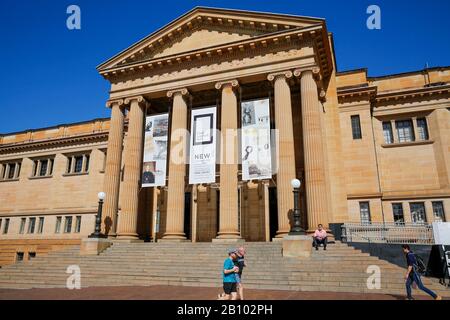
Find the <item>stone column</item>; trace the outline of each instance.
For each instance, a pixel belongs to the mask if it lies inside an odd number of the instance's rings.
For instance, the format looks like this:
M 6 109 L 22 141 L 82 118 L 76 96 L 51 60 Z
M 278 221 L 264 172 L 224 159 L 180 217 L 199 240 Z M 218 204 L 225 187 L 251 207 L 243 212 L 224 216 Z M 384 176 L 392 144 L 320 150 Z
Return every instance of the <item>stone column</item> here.
M 169 171 L 167 203 L 166 231 L 162 239 L 173 240 L 186 240 L 184 229 L 184 213 L 185 191 L 186 157 L 187 135 L 186 137 L 187 123 L 187 111 L 188 107 L 185 99 L 188 95 L 188 90 L 184 88 L 170 91 L 166 94 L 169 98 L 173 98 L 173 105 L 171 115 L 171 129 L 170 142 Z
M 128 134 L 124 148 L 124 170 L 122 208 L 119 218 L 117 231 L 119 239 L 138 239 L 137 228 L 138 209 L 139 197 L 139 193 L 141 185 L 143 150 L 144 128 L 144 117 L 147 104 L 145 100 L 142 96 L 138 96 L 125 99 L 125 104 L 130 104 L 129 122 L 128 129 Z
M 328 227 L 327 206 L 327 193 L 325 172 L 324 137 L 325 135 L 321 126 L 321 113 L 323 112 L 319 103 L 318 90 L 317 85 L 314 79 L 314 74 L 318 74 L 319 70 L 315 68 L 312 70 L 298 70 L 294 71 L 295 76 L 300 76 L 301 101 L 303 134 L 305 172 L 305 184 L 307 208 L 308 231 L 312 232 L 320 222 L 326 227 Z
M 293 209 L 294 201 L 291 184 L 291 180 L 296 178 L 295 155 L 292 114 L 291 91 L 287 80 L 293 76 L 291 71 L 272 73 L 268 75 L 268 80 L 273 82 L 274 87 L 275 117 L 275 124 L 278 131 L 279 144 L 278 149 L 278 166 L 276 182 L 277 182 L 277 198 L 278 220 L 278 230 L 276 234 L 276 238 L 281 238 L 287 235 L 290 229 L 289 218 L 289 212 Z
M 240 238 L 239 225 L 238 190 L 238 142 L 237 138 L 238 114 L 237 98 L 234 89 L 238 87 L 238 80 L 231 80 L 216 83 L 215 88 L 221 91 L 221 133 L 222 137 L 221 142 L 221 152 L 220 179 L 220 188 L 219 231 L 216 239 L 220 241 L 234 241 Z

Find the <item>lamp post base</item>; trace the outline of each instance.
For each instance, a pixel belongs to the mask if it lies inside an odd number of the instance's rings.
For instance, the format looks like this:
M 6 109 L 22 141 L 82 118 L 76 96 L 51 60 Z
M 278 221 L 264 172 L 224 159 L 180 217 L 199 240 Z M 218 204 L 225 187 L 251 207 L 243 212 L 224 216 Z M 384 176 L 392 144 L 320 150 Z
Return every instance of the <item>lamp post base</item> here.
M 311 243 L 312 243 L 311 237 L 304 235 L 288 235 L 283 238 L 283 257 L 311 257 L 312 247 Z
M 98 255 L 112 245 L 112 243 L 110 240 L 102 238 L 84 238 L 86 239 L 82 239 L 80 247 L 80 255 Z

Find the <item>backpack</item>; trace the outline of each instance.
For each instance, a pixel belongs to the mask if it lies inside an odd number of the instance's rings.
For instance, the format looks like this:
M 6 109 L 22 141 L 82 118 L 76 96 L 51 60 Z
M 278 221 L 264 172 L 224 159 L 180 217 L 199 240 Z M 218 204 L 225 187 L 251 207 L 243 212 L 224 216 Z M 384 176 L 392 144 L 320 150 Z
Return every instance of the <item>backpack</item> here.
M 422 275 L 424 275 L 425 274 L 427 270 L 427 266 L 426 266 L 424 261 L 421 257 L 416 254 L 414 254 L 416 261 L 416 265 L 414 266 L 415 271 Z

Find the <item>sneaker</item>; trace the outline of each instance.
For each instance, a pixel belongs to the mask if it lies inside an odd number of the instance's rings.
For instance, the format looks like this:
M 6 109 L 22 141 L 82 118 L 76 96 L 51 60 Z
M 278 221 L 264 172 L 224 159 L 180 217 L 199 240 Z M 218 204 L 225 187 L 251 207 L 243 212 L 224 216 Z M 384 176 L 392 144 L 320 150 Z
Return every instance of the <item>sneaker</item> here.
M 434 299 L 437 300 L 442 300 L 442 297 L 440 296 L 438 296 Z

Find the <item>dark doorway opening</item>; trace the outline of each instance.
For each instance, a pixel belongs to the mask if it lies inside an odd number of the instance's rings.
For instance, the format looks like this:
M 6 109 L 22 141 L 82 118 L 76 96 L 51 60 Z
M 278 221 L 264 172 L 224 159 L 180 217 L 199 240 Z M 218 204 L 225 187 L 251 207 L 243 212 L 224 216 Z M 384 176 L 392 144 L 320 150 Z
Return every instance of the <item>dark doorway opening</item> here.
M 191 192 L 186 192 L 185 194 L 184 213 L 184 231 L 187 239 L 191 239 Z
M 278 218 L 277 197 L 277 191 L 276 187 L 269 187 L 269 212 L 270 234 L 270 239 L 273 239 L 276 235 L 276 233 L 278 229 Z

